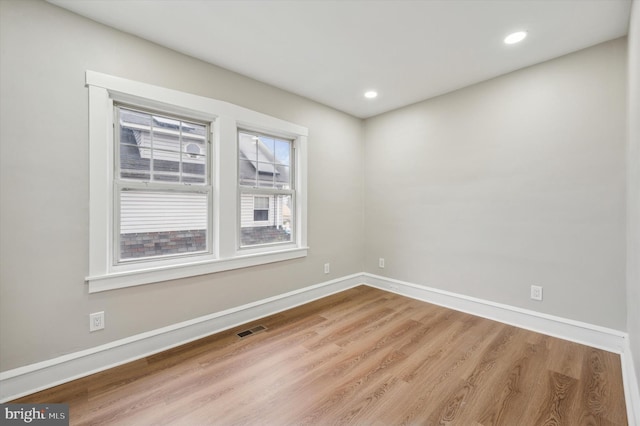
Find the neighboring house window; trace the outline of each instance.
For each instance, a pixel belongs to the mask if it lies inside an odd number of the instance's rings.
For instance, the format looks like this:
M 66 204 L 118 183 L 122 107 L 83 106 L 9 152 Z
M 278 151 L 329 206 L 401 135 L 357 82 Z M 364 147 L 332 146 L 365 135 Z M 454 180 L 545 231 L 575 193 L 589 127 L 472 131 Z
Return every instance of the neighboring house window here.
M 163 257 L 181 256 L 209 252 L 209 211 L 212 189 L 209 177 L 208 144 L 209 128 L 207 124 L 116 105 L 115 115 L 117 119 L 116 167 L 114 202 L 119 207 L 115 212 L 115 228 L 118 229 L 115 260 L 120 262 Z
M 269 220 L 269 197 L 257 196 L 254 199 L 254 208 L 253 206 L 254 220 L 256 222 L 264 222 Z
M 307 256 L 306 229 L 306 128 L 225 102 L 98 73 L 87 70 L 86 83 L 89 90 L 89 214 L 89 275 L 86 279 L 90 293 L 223 271 Z

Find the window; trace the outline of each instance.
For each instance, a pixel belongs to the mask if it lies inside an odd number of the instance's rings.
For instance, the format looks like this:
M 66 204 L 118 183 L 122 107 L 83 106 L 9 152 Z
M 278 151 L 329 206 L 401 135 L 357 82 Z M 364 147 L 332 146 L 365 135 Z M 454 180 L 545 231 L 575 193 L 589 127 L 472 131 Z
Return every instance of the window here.
M 294 158 L 293 141 L 271 136 L 262 135 L 255 132 L 242 131 L 238 132 L 238 180 L 240 192 L 240 244 L 242 248 L 270 244 L 281 244 L 291 242 L 295 236 L 291 233 L 293 220 L 292 207 L 295 202 L 294 179 L 291 159 Z M 253 207 L 249 201 L 253 199 Z
M 208 124 L 116 105 L 114 114 L 117 124 L 115 150 L 116 165 L 114 203 L 117 207 L 114 217 L 118 243 L 114 245 L 116 263 L 210 252 L 209 211 L 212 189 L 209 177 L 208 145 L 210 132 Z
M 254 205 L 253 209 L 254 215 L 254 222 L 269 222 L 269 213 L 270 201 L 269 197 L 256 196 L 254 199 Z
M 306 256 L 306 128 L 225 102 L 98 73 L 87 70 L 86 82 L 89 92 L 90 243 L 88 284 L 90 293 L 282 261 Z

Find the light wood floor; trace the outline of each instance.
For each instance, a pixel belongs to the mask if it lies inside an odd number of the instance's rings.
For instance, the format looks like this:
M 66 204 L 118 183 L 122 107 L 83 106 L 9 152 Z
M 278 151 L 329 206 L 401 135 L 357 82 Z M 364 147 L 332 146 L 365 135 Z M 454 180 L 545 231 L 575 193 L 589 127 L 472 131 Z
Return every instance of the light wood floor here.
M 409 424 L 434 425 L 627 425 L 619 355 L 580 345 L 366 287 L 358 287 L 241 327 L 27 397 L 15 402 L 70 403 L 71 424 L 159 425 L 252 424 L 276 425 L 305 424 L 331 425 L 340 424 L 384 425 Z M 269 330 L 241 339 L 234 333 L 261 323 Z

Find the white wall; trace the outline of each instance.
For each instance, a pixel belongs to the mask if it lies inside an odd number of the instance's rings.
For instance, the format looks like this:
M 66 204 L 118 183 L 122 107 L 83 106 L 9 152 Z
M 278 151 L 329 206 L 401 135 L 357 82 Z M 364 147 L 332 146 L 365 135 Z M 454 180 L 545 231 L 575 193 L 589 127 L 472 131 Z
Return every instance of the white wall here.
M 629 122 L 627 176 L 627 200 L 628 204 L 627 217 L 628 234 L 627 247 L 627 330 L 629 334 L 632 352 L 635 357 L 635 369 L 638 383 L 640 383 L 640 1 L 635 0 L 632 6 L 631 19 L 629 33 L 629 60 L 628 72 L 629 78 Z
M 32 0 L 1 0 L 0 5 L 0 120 L 0 371 L 4 371 L 262 299 L 362 270 L 363 142 L 361 121 L 332 109 L 109 28 L 46 3 Z M 311 250 L 307 258 L 198 277 L 89 295 L 84 281 L 88 266 L 88 96 L 83 77 L 87 69 L 235 103 L 309 128 L 309 192 L 308 239 Z M 105 310 L 106 330 L 95 333 L 88 333 L 88 313 Z M 331 275 L 323 274 L 323 263 L 331 262 Z
M 640 319 L 636 311 L 640 285 L 631 278 L 625 295 L 625 196 L 638 208 L 638 192 L 625 194 L 625 40 L 612 41 L 362 122 L 310 101 L 109 28 L 38 0 L 1 0 L 0 13 L 0 371 L 4 371 L 361 271 L 369 272 L 622 330 L 628 325 L 635 353 L 640 353 Z M 309 256 L 304 259 L 89 295 L 84 281 L 88 265 L 88 179 L 87 96 L 83 73 L 89 69 L 231 102 L 309 127 Z M 105 310 L 107 329 L 88 334 L 88 313 Z M 636 1 L 631 39 L 636 47 L 630 70 L 638 70 L 638 9 Z M 529 284 L 544 285 L 545 299 L 541 304 L 528 299 Z M 377 257 L 386 257 L 386 269 L 377 269 Z M 331 262 L 331 276 L 322 274 L 324 262 Z M 631 147 L 639 145 L 637 124 Z M 638 244 L 637 232 L 629 244 Z M 628 295 L 629 316 L 624 313 Z
M 397 279 L 617 329 L 625 330 L 625 141 L 626 41 L 618 39 L 367 120 L 365 124 L 365 271 Z M 531 284 L 544 286 L 544 302 L 535 302 L 528 298 Z M 378 257 L 386 258 L 386 269 L 378 269 Z

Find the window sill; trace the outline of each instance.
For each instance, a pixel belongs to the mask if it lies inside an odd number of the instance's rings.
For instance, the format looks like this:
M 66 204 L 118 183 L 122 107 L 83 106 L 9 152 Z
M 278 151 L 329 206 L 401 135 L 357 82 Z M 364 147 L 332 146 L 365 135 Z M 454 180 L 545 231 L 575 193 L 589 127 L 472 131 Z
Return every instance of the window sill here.
M 128 287 L 184 278 L 242 268 L 283 261 L 307 256 L 308 247 L 303 247 L 269 252 L 265 253 L 240 254 L 232 258 L 195 262 L 184 264 L 150 268 L 124 272 L 110 273 L 104 275 L 87 277 L 86 281 L 89 287 L 89 293 L 94 293 Z

